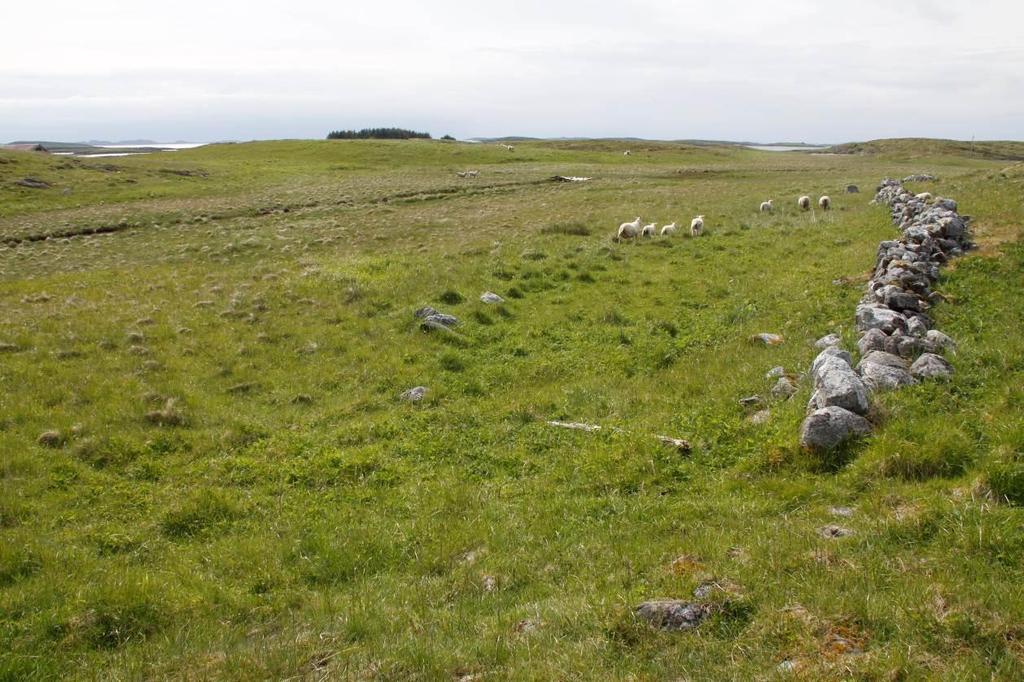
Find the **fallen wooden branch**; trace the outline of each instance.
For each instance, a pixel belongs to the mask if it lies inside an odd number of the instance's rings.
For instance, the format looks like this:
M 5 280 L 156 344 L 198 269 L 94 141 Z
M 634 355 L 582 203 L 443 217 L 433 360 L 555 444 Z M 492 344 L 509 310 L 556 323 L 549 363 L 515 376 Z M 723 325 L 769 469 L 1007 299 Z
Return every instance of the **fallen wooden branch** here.
M 601 426 L 583 423 L 573 422 L 547 421 L 548 425 L 566 429 L 577 430 L 588 432 L 592 432 L 601 431 Z
M 550 426 L 554 427 L 591 433 L 601 431 L 602 427 L 598 425 L 579 422 L 566 422 L 554 420 L 545 422 Z M 674 448 L 681 453 L 689 453 L 692 449 L 691 444 L 686 440 L 660 435 L 654 436 L 660 443 Z M 612 426 L 612 430 L 616 432 L 621 432 L 621 429 Z

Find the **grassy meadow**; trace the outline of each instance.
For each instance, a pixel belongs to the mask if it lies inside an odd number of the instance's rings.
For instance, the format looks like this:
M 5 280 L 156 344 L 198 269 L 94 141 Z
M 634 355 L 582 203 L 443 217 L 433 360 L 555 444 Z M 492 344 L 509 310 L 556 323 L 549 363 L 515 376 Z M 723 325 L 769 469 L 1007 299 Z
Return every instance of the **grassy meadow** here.
M 430 141 L 281 141 L 222 145 L 136 157 L 78 159 L 0 151 L 0 680 L 497 679 L 1021 679 L 1024 675 L 1024 372 L 1024 168 L 1019 144 L 872 143 L 853 154 L 784 153 L 666 143 L 518 142 L 516 148 Z M 879 179 L 922 172 L 940 177 L 912 187 L 957 199 L 980 247 L 945 270 L 936 326 L 958 341 L 955 379 L 876 396 L 874 435 L 842 452 L 813 457 L 796 446 L 810 385 L 788 401 L 770 399 L 769 369 L 806 372 L 818 337 L 837 331 L 854 350 L 853 315 L 880 241 L 897 235 L 885 208 L 868 204 Z M 633 607 L 651 598 L 690 598 L 697 587 L 718 608 L 696 631 L 666 634 L 634 620 Z M 615 227 L 634 217 L 684 227 L 705 213 L 706 234 L 615 244 Z M 459 317 L 456 334 L 423 333 L 412 313 L 425 304 Z M 835 210 L 800 213 L 795 197 L 828 193 Z M 765 395 L 770 418 L 757 424 L 738 399 Z M 598 433 L 552 428 L 549 419 L 598 424 Z M 689 454 L 664 446 L 657 434 L 690 440 Z M 422 402 L 404 402 L 398 395 L 419 384 L 429 389 Z M 779 347 L 750 343 L 760 331 L 784 335 Z M 553 175 L 591 176 L 587 183 L 552 183 Z M 25 176 L 46 181 L 48 190 L 16 186 Z M 830 523 L 853 532 L 845 537 L 822 537 Z M 504 305 L 481 303 L 484 290 L 503 296 Z M 775 213 L 756 211 L 770 197 Z

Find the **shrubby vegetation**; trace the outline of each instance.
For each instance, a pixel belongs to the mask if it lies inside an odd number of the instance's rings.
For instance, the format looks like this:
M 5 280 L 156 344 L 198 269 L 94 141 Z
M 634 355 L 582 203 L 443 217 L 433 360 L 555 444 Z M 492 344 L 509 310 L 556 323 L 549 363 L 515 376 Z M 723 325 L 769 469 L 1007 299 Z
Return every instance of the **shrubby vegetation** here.
M 327 135 L 327 139 L 431 139 L 431 134 L 424 132 L 420 132 L 399 128 L 366 128 L 359 130 L 340 130 L 332 131 Z

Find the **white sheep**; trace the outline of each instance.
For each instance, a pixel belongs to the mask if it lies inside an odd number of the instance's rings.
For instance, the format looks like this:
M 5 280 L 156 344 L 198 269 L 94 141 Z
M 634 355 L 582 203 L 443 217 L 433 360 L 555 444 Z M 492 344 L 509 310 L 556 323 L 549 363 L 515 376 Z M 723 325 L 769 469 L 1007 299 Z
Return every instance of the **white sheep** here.
M 760 212 L 772 212 L 773 208 L 773 200 L 768 200 L 760 203 Z
M 652 222 L 643 226 L 641 233 L 642 237 L 653 237 L 656 233 L 656 223 Z
M 623 156 L 629 156 L 631 155 L 631 151 L 630 150 L 626 150 L 623 152 Z
M 804 195 L 799 197 L 798 201 L 798 205 L 800 209 L 805 211 L 810 209 L 811 205 L 811 199 L 808 195 Z
M 508 151 L 514 151 L 515 147 L 513 145 L 509 144 L 500 144 Z
M 634 221 L 622 223 L 619 228 L 617 234 L 619 239 L 622 240 L 635 238 L 638 234 L 640 227 L 641 217 L 637 216 Z
M 661 229 L 660 234 L 663 236 L 667 236 L 671 235 L 675 233 L 677 228 L 675 220 L 672 223 L 664 225 Z
M 928 192 L 923 192 L 915 195 L 915 198 L 924 202 L 929 202 L 932 198 L 932 194 Z
M 831 209 L 831 201 L 830 196 L 824 195 L 819 198 L 818 205 L 822 210 L 827 211 Z
M 701 236 L 704 228 L 704 216 L 703 214 L 694 218 L 691 222 L 690 230 L 693 237 Z

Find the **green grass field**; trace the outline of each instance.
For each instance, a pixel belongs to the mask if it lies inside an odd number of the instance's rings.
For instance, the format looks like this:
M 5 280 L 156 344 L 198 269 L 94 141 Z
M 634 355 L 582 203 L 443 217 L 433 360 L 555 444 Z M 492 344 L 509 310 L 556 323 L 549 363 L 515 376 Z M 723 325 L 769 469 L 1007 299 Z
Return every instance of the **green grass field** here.
M 1020 679 L 1024 674 L 1024 515 L 1024 292 L 1024 173 L 1017 144 L 986 144 L 984 155 L 961 145 L 896 141 L 833 156 L 638 142 L 521 142 L 516 148 L 423 141 L 286 141 L 227 145 L 136 157 L 80 160 L 0 151 L 0 680 L 75 679 L 881 679 Z M 837 331 L 854 350 L 853 314 L 880 241 L 897 235 L 885 208 L 868 205 L 879 179 L 931 172 L 940 180 L 914 187 L 957 199 L 981 247 L 945 270 L 933 316 L 958 343 L 955 380 L 876 396 L 875 434 L 845 452 L 816 457 L 798 450 L 797 434 L 811 386 L 788 401 L 771 401 L 768 421 L 754 424 L 738 399 L 770 391 L 769 368 L 805 373 L 818 337 Z M 664 633 L 634 620 L 633 607 L 650 598 L 683 598 L 708 584 L 716 612 L 694 632 Z M 611 239 L 619 223 L 634 218 L 687 225 L 697 213 L 706 214 L 707 233 L 619 245 Z M 412 312 L 425 304 L 460 317 L 457 334 L 422 333 Z M 831 194 L 835 211 L 800 213 L 795 198 Z M 552 428 L 548 419 L 601 424 L 595 434 Z M 755 346 L 748 338 L 759 331 L 783 334 L 780 347 Z M 657 442 L 656 434 L 690 440 L 688 456 Z M 430 390 L 419 404 L 401 401 L 398 394 L 420 384 Z M 821 537 L 828 523 L 853 530 L 846 538 Z M 587 184 L 549 182 L 555 174 L 593 177 Z M 49 190 L 16 186 L 26 176 L 50 183 Z M 487 289 L 507 299 L 501 306 L 478 301 Z M 766 198 L 775 198 L 774 215 L 756 211 Z

